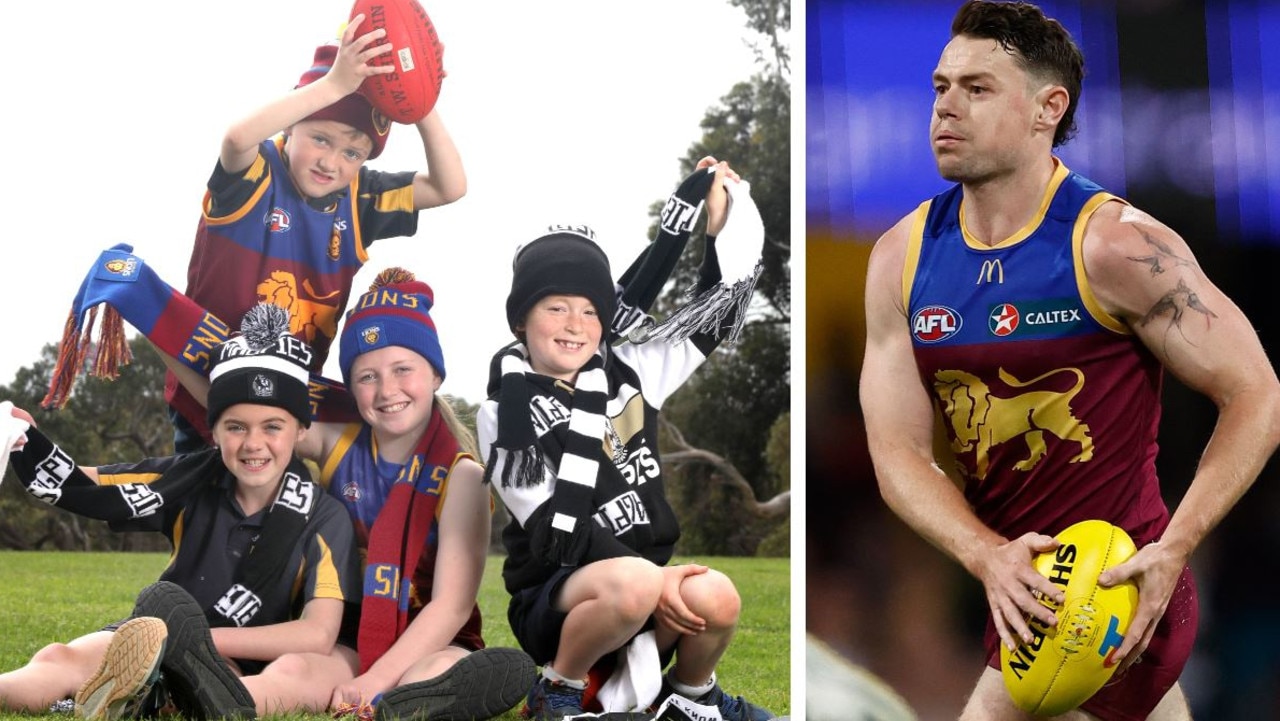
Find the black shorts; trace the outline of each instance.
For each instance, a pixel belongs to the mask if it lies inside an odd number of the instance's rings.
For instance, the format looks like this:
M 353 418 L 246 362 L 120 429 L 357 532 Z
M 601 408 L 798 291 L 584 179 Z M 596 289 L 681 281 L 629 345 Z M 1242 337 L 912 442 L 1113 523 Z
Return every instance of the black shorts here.
M 568 613 L 559 611 L 554 607 L 553 600 L 569 576 L 581 567 L 566 567 L 557 570 L 543 585 L 522 590 L 513 596 L 508 606 L 508 620 L 519 646 L 539 665 L 545 665 L 554 659 L 558 650 L 562 629 Z M 673 657 L 675 647 L 659 650 L 660 661 L 664 669 Z M 654 628 L 655 620 L 651 615 L 637 634 Z M 612 656 L 607 654 L 601 661 L 612 663 Z
M 565 567 L 558 570 L 542 585 L 521 590 L 511 597 L 508 609 L 508 620 L 518 644 L 539 665 L 544 665 L 553 660 L 557 652 L 562 628 L 567 614 L 555 609 L 553 600 L 563 584 L 578 567 Z

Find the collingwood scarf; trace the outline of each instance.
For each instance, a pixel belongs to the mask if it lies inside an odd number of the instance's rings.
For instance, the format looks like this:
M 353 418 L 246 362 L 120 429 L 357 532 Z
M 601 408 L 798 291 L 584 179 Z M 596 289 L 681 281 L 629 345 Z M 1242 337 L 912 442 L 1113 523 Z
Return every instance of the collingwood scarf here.
M 387 651 L 409 624 L 409 582 L 418 566 L 436 513 L 443 481 L 454 464 L 464 455 L 437 407 L 433 404 L 430 421 L 401 475 L 393 486 L 369 533 L 363 597 L 357 644 L 362 674 Z
M 549 394 L 552 385 L 563 382 L 532 372 L 526 345 L 517 342 L 502 351 L 493 359 L 499 373 L 498 434 L 486 468 L 485 482 L 490 481 L 501 449 L 505 455 L 500 481 L 504 487 L 534 485 L 543 482 L 544 465 L 558 469 L 548 528 L 530 529 L 531 534 L 550 533 L 544 542 L 533 544 L 546 549 L 546 560 L 562 565 L 576 565 L 587 551 L 593 495 L 599 473 L 612 469 L 600 465 L 602 443 L 606 430 L 606 406 L 608 391 L 604 360 L 607 347 L 603 345 L 579 372 L 572 394 L 571 414 L 568 426 L 561 425 L 538 437 L 530 416 L 531 391 L 540 386 Z
M 181 456 L 149 483 L 136 482 L 100 486 L 79 469 L 70 457 L 40 431 L 30 428 L 26 448 L 10 455 L 12 467 L 30 495 L 43 502 L 86 517 L 115 523 L 150 516 L 219 481 L 228 473 L 217 448 Z M 231 585 L 206 613 L 213 625 L 246 625 L 262 606 L 260 593 L 290 571 L 285 567 L 322 491 L 309 478 L 305 465 L 295 456 L 286 470 L 273 504 L 268 508 L 259 537 L 237 566 Z

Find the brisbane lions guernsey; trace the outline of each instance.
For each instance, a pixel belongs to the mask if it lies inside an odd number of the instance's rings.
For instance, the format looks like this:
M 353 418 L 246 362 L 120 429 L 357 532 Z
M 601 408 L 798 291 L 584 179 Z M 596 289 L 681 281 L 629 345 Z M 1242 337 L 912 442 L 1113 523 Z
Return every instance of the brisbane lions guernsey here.
M 1013 236 L 989 247 L 966 233 L 960 185 L 920 205 L 914 216 L 904 267 L 903 290 L 919 374 L 941 415 L 968 502 L 982 521 L 1009 539 L 1030 531 L 1052 535 L 1080 519 L 1104 519 L 1126 529 L 1140 547 L 1159 536 L 1169 521 L 1155 471 L 1162 366 L 1121 321 L 1102 310 L 1084 275 L 1082 244 L 1087 221 L 1103 203 L 1118 199 L 1055 160 L 1055 170 L 1036 216 Z

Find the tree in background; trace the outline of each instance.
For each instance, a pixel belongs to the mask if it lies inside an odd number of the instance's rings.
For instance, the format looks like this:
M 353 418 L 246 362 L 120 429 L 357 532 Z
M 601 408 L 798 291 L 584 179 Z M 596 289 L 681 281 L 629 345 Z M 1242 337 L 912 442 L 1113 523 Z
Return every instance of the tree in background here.
M 761 71 L 747 81 L 738 83 L 703 117 L 703 135 L 680 161 L 682 176 L 692 172 L 699 158 L 708 155 L 727 160 L 749 182 L 765 228 L 763 271 L 742 337 L 734 346 L 724 346 L 663 406 L 669 433 L 662 460 L 674 470 L 667 483 L 684 532 L 679 550 L 683 554 L 750 555 L 760 553 L 783 555 L 789 552 L 790 307 L 791 137 L 789 58 L 785 36 L 790 27 L 789 3 L 764 0 L 730 0 L 747 13 L 749 27 L 762 34 L 768 50 L 756 48 Z M 654 306 L 659 317 L 680 304 L 680 289 L 692 287 L 702 252 L 700 237 L 691 244 L 673 275 L 673 284 Z M 651 206 L 654 235 L 662 201 Z
M 61 411 L 46 411 L 39 406 L 46 393 L 58 350 L 55 344 L 46 345 L 36 364 L 19 369 L 11 386 L 0 386 L 0 400 L 7 400 L 32 413 L 40 429 L 82 466 L 129 461 L 172 453 L 172 435 L 163 394 L 165 368 L 158 354 L 144 337 L 133 337 L 129 342 L 134 361 L 121 369 L 118 379 L 84 378 L 78 381 L 75 393 Z M 0 547 L 16 549 L 145 550 L 166 550 L 166 542 L 155 534 L 111 532 L 105 522 L 90 520 L 33 500 L 14 478 L 0 487 Z

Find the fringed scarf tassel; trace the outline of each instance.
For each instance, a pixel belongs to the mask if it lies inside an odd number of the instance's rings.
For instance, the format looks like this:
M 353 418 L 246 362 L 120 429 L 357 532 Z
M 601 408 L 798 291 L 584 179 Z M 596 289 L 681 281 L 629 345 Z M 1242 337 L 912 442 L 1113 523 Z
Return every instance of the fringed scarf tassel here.
M 69 399 L 77 377 L 84 371 L 93 376 L 111 379 L 118 378 L 119 368 L 133 361 L 125 334 L 123 318 L 113 306 L 92 306 L 86 314 L 73 307 L 68 315 L 55 364 L 51 374 L 49 390 L 41 402 L 41 407 L 58 409 L 63 408 Z M 93 339 L 93 329 L 98 320 L 99 307 L 103 308 L 96 343 Z M 92 348 L 94 357 L 91 364 L 85 363 Z
M 751 275 L 728 285 L 721 283 L 697 295 L 670 315 L 645 335 L 644 340 L 665 339 L 678 342 L 697 334 L 709 334 L 730 344 L 735 343 L 739 340 L 748 309 L 764 266 L 758 263 Z

